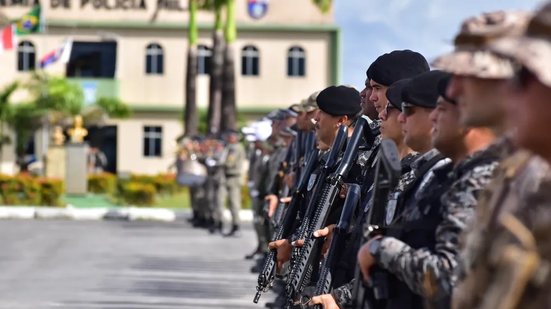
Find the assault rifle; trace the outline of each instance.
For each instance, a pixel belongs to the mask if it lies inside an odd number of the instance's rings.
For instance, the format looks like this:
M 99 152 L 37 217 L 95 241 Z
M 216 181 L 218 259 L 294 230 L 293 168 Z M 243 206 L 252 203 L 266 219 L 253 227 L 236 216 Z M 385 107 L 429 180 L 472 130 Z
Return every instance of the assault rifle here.
M 283 239 L 287 239 L 293 231 L 294 224 L 299 210 L 303 202 L 305 195 L 309 177 L 315 168 L 318 161 L 318 151 L 312 151 L 309 155 L 306 163 L 304 176 L 299 181 L 294 192 L 293 191 L 292 199 L 283 219 L 282 223 L 276 230 L 273 237 L 273 241 Z M 264 262 L 262 270 L 259 275 L 258 280 L 257 291 L 255 296 L 253 302 L 257 303 L 262 293 L 266 292 L 271 286 L 275 276 L 275 270 L 277 255 L 277 249 L 272 249 L 269 253 Z
M 287 197 L 291 193 L 291 189 L 284 181 L 286 175 L 296 166 L 298 149 L 300 148 L 300 142 L 297 135 L 293 141 L 290 145 L 287 151 L 285 159 L 281 164 L 278 173 L 276 182 L 279 188 L 281 188 L 278 193 L 278 198 Z M 271 223 L 275 230 L 279 227 L 283 218 L 286 209 L 286 205 L 282 202 L 278 202 L 276 210 L 271 219 Z
M 380 145 L 376 167 L 374 183 L 374 191 L 371 199 L 368 205 L 369 207 L 362 240 L 362 245 L 373 237 L 384 233 L 385 211 L 389 193 L 397 184 L 401 174 L 401 167 L 399 154 L 395 143 L 389 139 L 383 139 Z M 383 301 L 388 299 L 388 273 L 376 267 L 370 273 L 371 280 L 370 287 L 375 301 Z M 353 303 L 352 308 L 361 308 L 368 298 L 366 294 L 366 289 L 361 271 L 356 266 L 355 281 L 353 289 Z
M 313 237 L 313 232 L 325 227 L 332 206 L 344 184 L 343 179 L 347 176 L 352 164 L 356 159 L 358 152 L 359 144 L 364 134 L 364 129 L 368 126 L 367 120 L 363 118 L 359 118 L 354 129 L 354 132 L 346 148 L 345 152 L 337 170 L 326 179 L 320 178 L 319 186 L 321 192 L 312 196 L 313 207 L 309 207 L 308 211 L 303 222 L 304 228 L 300 236 L 304 243 L 293 266 L 286 289 L 287 296 L 291 302 L 297 299 L 302 293 L 305 287 L 309 284 L 314 268 L 314 263 L 318 262 L 323 240 L 319 239 Z M 337 147 L 342 148 L 342 145 L 338 144 Z
M 348 190 L 343 209 L 338 223 L 333 231 L 333 236 L 327 257 L 324 261 L 320 270 L 320 274 L 317 283 L 316 290 L 314 295 L 320 295 L 327 294 L 331 291 L 333 282 L 333 272 L 337 263 L 342 256 L 345 243 L 345 236 L 348 231 L 352 216 L 360 200 L 361 188 L 358 184 L 348 184 Z M 314 309 L 322 309 L 322 305 L 315 305 Z

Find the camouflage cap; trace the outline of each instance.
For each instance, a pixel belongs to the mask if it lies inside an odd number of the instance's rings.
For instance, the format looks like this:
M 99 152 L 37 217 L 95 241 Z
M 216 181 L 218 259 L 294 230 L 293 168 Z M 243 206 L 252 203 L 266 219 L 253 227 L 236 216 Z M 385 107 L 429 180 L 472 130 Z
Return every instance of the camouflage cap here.
M 480 78 L 491 79 L 504 79 L 509 78 L 513 75 L 514 71 L 513 65 L 510 60 L 501 57 L 490 51 L 489 47 L 491 43 L 501 38 L 519 36 L 525 29 L 529 19 L 530 14 L 526 12 L 513 12 L 497 11 L 470 18 L 463 22 L 461 29 L 454 41 L 455 51 L 439 57 L 432 62 L 433 67 L 458 75 L 472 76 Z
M 317 97 L 318 96 L 320 91 L 315 91 L 317 92 L 312 93 L 309 97 L 303 100 L 302 100 L 301 104 L 303 108 L 304 112 L 310 112 L 319 109 L 319 108 L 316 101 Z
M 530 71 L 536 75 L 540 82 L 551 88 L 551 1 L 536 12 L 535 16 L 531 19 L 526 30 L 525 34 L 520 37 L 512 38 L 505 38 L 497 41 L 492 44 L 491 49 L 497 53 L 513 59 L 525 67 Z

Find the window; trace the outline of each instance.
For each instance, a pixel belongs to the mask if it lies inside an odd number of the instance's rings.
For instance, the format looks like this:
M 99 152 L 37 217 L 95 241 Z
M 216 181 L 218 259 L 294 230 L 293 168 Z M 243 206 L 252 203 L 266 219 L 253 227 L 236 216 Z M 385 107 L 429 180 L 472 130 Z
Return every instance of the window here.
M 211 65 L 212 51 L 211 49 L 204 45 L 198 45 L 198 74 L 210 74 L 211 69 Z
M 144 145 L 143 149 L 144 157 L 160 157 L 162 153 L 161 151 L 162 143 L 162 126 L 144 126 L 144 135 L 143 142 L 144 140 L 143 146 Z
M 146 74 L 163 74 L 164 61 L 163 56 L 163 48 L 158 44 L 154 43 L 148 45 L 146 49 Z
M 300 77 L 305 76 L 305 52 L 301 47 L 295 46 L 288 49 L 287 62 L 287 76 L 298 76 Z
M 259 76 L 259 54 L 258 50 L 255 46 L 249 45 L 242 48 L 242 56 L 241 71 L 243 76 Z
M 36 54 L 34 44 L 28 41 L 22 41 L 18 46 L 18 52 L 17 59 L 18 63 L 17 65 L 18 71 L 30 71 L 35 69 L 36 58 Z

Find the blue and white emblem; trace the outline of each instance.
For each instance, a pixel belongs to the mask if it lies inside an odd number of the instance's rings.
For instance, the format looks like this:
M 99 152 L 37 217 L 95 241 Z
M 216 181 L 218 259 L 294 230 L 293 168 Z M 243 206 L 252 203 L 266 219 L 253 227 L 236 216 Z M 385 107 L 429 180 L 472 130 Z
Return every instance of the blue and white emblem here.
M 249 16 L 255 19 L 259 19 L 265 16 L 267 12 L 268 8 L 268 4 L 269 0 L 248 0 L 248 10 Z

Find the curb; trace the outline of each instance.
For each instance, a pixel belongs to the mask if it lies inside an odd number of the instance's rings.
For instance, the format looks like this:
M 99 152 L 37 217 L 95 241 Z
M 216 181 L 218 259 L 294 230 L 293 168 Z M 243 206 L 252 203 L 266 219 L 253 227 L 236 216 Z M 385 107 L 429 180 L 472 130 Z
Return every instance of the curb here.
M 171 222 L 184 220 L 192 216 L 191 210 L 176 211 L 162 208 L 144 208 L 132 207 L 110 208 L 86 208 L 84 209 L 74 208 L 71 204 L 64 208 L 51 207 L 13 206 L 0 206 L 0 220 L 4 219 L 42 219 L 46 220 L 51 219 L 80 220 L 113 220 L 136 221 L 148 221 Z M 239 212 L 240 220 L 246 222 L 251 222 L 253 219 L 253 214 L 251 210 L 246 209 Z M 231 213 L 226 209 L 223 215 L 225 221 L 231 221 Z

